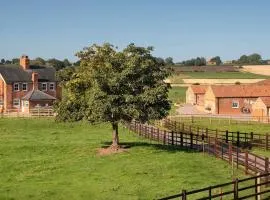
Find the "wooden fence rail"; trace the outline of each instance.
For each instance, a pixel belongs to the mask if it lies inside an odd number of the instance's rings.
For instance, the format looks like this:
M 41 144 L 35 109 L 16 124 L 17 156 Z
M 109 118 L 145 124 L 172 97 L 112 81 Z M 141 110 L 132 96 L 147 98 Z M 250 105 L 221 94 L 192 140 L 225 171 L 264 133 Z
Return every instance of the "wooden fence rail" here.
M 209 135 L 199 134 L 195 134 L 191 132 L 180 132 L 164 130 L 155 127 L 147 124 L 142 124 L 137 122 L 133 122 L 127 125 L 128 128 L 136 133 L 140 136 L 148 139 L 156 141 L 165 145 L 169 145 L 176 146 L 182 148 L 187 148 L 205 152 L 218 158 L 220 158 L 230 163 L 232 162 L 236 163 L 237 168 L 242 167 L 248 175 L 249 174 L 266 173 L 270 172 L 269 163 L 269 158 L 260 156 L 254 154 L 247 151 L 243 151 L 240 147 L 234 146 L 231 142 L 227 143 L 223 141 Z
M 270 195 L 270 190 L 267 188 L 270 182 L 269 180 L 270 174 L 269 173 L 265 174 L 259 175 L 249 178 L 241 179 L 240 180 L 236 179 L 234 181 L 222 184 L 207 187 L 200 189 L 188 191 L 184 190 L 181 193 L 162 198 L 158 200 L 167 200 L 179 198 L 177 199 L 187 200 L 189 196 L 191 198 L 195 196 L 193 195 L 202 196 L 199 198 L 196 200 L 203 200 L 214 199 L 218 198 L 221 199 L 226 198 L 238 200 L 250 199 L 252 197 L 257 200 L 262 198 L 269 199 Z M 215 192 L 216 189 L 219 192 Z
M 126 124 L 128 128 L 140 136 L 151 140 L 156 141 L 165 145 L 170 145 L 183 148 L 187 148 L 205 152 L 218 158 L 220 158 L 230 163 L 235 163 L 236 167 L 244 170 L 246 174 L 252 174 L 252 175 L 260 173 L 267 174 L 270 172 L 269 163 L 269 159 L 265 157 L 259 156 L 252 153 L 246 152 L 248 151 L 243 152 L 239 147 L 233 145 L 231 142 L 227 143 L 205 134 L 195 134 L 191 132 L 183 132 L 171 131 L 163 130 L 147 124 L 143 124 L 133 121 L 132 123 Z M 181 197 L 186 200 L 186 196 L 198 192 L 188 193 L 184 191 L 179 195 L 163 198 L 165 199 L 169 199 Z M 219 197 L 211 194 L 210 198 L 208 197 L 200 199 L 208 199 Z M 228 195 L 234 193 L 230 191 L 230 192 L 225 193 L 223 191 L 222 195 Z M 267 180 L 264 184 L 269 184 L 267 175 Z M 243 196 L 237 199 L 245 199 Z M 243 187 L 240 191 L 244 190 Z M 259 195 L 259 192 L 255 193 Z M 251 188 L 251 186 L 248 187 Z
M 21 110 L 17 109 L 11 109 L 4 112 L 0 113 L 0 117 L 32 117 L 50 117 L 55 116 L 55 113 L 53 109 L 49 108 L 32 108 L 34 109 L 30 109 L 29 112 L 21 112 Z
M 252 132 L 243 132 L 237 131 L 235 132 L 227 130 L 210 129 L 192 125 L 188 125 L 182 122 L 178 122 L 173 120 L 168 119 L 164 119 L 164 127 L 177 132 L 182 131 L 180 132 L 185 132 L 202 135 L 203 134 L 207 136 L 210 136 L 226 142 L 226 143 L 231 142 L 235 145 L 239 147 L 256 147 L 261 149 L 270 150 L 270 138 L 268 133 L 264 134 L 260 134 Z

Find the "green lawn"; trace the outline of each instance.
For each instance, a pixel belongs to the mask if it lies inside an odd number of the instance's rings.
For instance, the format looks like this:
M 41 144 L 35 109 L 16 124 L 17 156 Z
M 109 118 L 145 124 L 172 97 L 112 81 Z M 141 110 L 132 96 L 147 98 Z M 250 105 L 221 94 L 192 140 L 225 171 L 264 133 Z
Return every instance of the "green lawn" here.
M 266 79 L 270 76 L 255 74 L 247 72 L 182 72 L 177 75 L 174 75 L 169 78 L 170 79 L 172 83 L 183 83 L 183 80 L 181 79 Z
M 106 124 L 94 125 L 83 123 L 56 123 L 50 119 L 0 119 L 0 199 L 26 200 L 33 199 L 70 199 L 151 199 L 180 192 L 183 188 L 187 189 L 198 188 L 210 185 L 231 181 L 231 167 L 225 162 L 199 153 L 167 148 L 163 148 L 156 144 L 151 144 L 136 137 L 124 129 L 120 127 L 120 140 L 130 146 L 128 152 L 106 156 L 100 156 L 96 154 L 97 149 L 111 141 L 110 127 Z
M 188 125 L 191 125 L 197 127 L 197 126 L 212 129 L 224 130 L 235 131 L 245 132 L 264 133 L 269 133 L 270 128 L 270 124 L 266 124 L 255 122 L 239 121 L 233 120 L 226 118 L 217 118 L 211 117 L 213 118 L 197 117 L 193 117 L 193 122 L 192 124 L 191 117 L 179 117 L 174 120 L 176 120 L 182 122 Z
M 172 87 L 169 92 L 169 98 L 172 102 L 172 107 L 170 113 L 170 115 L 178 114 L 176 112 L 177 106 L 174 104 L 178 104 L 185 103 L 186 101 L 186 93 L 187 87 Z

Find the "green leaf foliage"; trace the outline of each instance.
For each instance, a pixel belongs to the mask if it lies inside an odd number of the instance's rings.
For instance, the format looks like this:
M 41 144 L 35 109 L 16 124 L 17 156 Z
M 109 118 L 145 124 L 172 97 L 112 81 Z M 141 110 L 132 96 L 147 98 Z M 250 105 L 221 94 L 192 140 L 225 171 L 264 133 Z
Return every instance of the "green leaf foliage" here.
M 65 78 L 64 87 L 66 94 L 64 99 L 56 105 L 57 116 L 57 120 L 64 121 L 71 121 L 86 120 L 92 122 L 101 122 L 108 121 L 112 123 L 116 123 L 122 120 L 127 121 L 134 119 L 144 122 L 154 119 L 161 119 L 169 114 L 170 106 L 170 102 L 168 99 L 168 90 L 171 86 L 163 82 L 169 75 L 169 71 L 165 67 L 163 62 L 159 62 L 151 53 L 154 49 L 151 47 L 146 48 L 142 47 L 138 47 L 133 44 L 128 45 L 126 48 L 120 51 L 115 47 L 107 43 L 101 46 L 97 45 L 93 45 L 84 49 L 76 54 L 80 60 L 80 66 L 75 69 L 69 80 Z

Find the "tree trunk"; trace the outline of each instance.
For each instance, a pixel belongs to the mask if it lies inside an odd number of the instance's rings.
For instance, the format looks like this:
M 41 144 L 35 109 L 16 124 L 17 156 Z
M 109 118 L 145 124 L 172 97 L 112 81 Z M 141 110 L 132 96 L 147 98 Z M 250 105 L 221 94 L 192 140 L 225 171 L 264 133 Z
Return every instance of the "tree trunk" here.
M 118 122 L 113 122 L 112 125 L 113 130 L 112 135 L 113 136 L 112 141 L 112 147 L 117 148 L 119 147 L 119 143 L 118 128 Z

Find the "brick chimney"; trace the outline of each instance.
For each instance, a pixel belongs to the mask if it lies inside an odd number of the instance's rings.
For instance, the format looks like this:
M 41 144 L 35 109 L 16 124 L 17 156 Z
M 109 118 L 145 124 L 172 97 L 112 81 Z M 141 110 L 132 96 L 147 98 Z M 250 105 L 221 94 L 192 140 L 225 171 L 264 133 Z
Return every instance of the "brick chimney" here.
M 34 72 L 32 74 L 33 90 L 38 90 L 38 73 Z
M 24 70 L 28 70 L 29 69 L 30 61 L 28 57 L 29 56 L 23 55 L 22 55 L 20 59 L 20 65 Z

